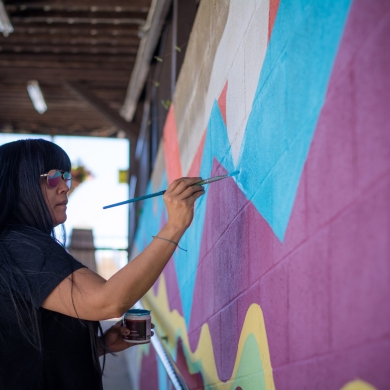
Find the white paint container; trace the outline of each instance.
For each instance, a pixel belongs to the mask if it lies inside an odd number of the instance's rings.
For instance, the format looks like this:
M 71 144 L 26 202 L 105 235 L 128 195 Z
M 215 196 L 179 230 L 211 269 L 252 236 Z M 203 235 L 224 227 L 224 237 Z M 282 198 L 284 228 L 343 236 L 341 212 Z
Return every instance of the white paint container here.
M 127 342 L 136 344 L 141 343 L 149 342 L 151 337 L 151 311 L 142 309 L 130 309 L 124 314 L 123 319 L 123 326 L 130 330 L 130 334 L 123 339 Z

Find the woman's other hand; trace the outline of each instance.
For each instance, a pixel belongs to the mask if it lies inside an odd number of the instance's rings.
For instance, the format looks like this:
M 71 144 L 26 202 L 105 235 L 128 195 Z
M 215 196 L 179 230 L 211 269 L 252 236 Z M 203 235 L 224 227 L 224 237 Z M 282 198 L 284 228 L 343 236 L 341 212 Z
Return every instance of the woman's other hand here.
M 129 335 L 130 331 L 125 327 L 121 325 L 123 325 L 122 321 L 119 321 L 108 329 L 108 330 L 103 333 L 102 340 L 106 348 L 106 352 L 113 353 L 120 352 L 126 349 L 135 345 L 144 344 L 148 343 L 151 341 L 146 341 L 142 343 L 133 343 L 125 341 L 124 337 Z M 102 349 L 99 354 L 100 357 L 104 352 Z M 152 322 L 151 326 L 152 330 L 154 328 L 154 324 Z M 151 331 L 151 336 L 153 336 L 155 332 Z
M 166 191 L 163 198 L 165 203 L 168 215 L 168 220 L 167 224 L 179 229 L 187 229 L 192 221 L 194 213 L 194 204 L 197 199 L 205 193 L 204 188 L 200 185 L 192 185 L 203 180 L 199 177 L 188 178 L 184 177 L 173 181 Z

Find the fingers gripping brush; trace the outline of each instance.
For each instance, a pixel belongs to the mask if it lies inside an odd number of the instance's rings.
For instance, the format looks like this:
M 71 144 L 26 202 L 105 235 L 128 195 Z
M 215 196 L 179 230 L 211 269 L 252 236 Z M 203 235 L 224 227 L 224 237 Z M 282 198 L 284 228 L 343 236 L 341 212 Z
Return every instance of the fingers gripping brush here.
M 150 198 L 160 196 L 162 195 L 167 191 L 165 190 L 158 192 L 152 194 L 146 195 L 128 200 L 121 202 L 109 205 L 103 207 L 103 209 L 106 209 L 118 206 L 135 202 Z M 235 176 L 240 173 L 238 172 L 240 171 L 234 171 L 234 172 L 224 175 L 212 177 L 193 184 L 191 185 L 203 185 L 212 183 L 229 177 Z

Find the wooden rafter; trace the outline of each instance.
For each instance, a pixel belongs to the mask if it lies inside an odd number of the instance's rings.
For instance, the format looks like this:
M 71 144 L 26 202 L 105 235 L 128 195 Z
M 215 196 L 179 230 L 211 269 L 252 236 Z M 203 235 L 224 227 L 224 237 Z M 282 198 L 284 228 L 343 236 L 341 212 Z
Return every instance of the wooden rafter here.
M 127 85 L 134 65 L 140 42 L 140 32 L 146 22 L 152 0 L 22 0 L 6 0 L 6 9 L 15 28 L 13 33 L 6 37 L 0 36 L 0 131 L 31 132 L 38 133 L 48 131 L 55 133 L 102 136 L 113 136 L 122 128 L 134 140 L 137 133 L 135 125 L 127 122 L 118 114 L 125 98 Z M 35 112 L 25 86 L 29 80 L 37 80 L 44 94 L 48 109 L 43 115 Z M 64 87 L 65 83 L 73 84 L 73 92 L 78 88 L 78 94 L 72 93 Z
M 132 142 L 136 142 L 138 135 L 138 128 L 132 123 L 126 121 L 115 111 L 106 104 L 94 94 L 90 90 L 80 83 L 74 82 L 67 82 L 65 85 L 78 95 L 82 99 L 95 109 L 99 114 L 103 116 L 115 126 L 119 129 L 124 131 L 128 137 Z

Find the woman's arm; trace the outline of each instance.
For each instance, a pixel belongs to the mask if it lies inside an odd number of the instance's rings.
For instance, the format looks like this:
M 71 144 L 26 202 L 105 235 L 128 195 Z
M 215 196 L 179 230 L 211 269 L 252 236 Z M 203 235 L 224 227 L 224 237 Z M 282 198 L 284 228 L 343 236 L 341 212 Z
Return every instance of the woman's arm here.
M 174 244 L 165 240 L 155 239 L 150 243 L 146 249 L 107 281 L 95 273 L 85 268 L 79 269 L 61 282 L 51 293 L 42 304 L 44 308 L 74 317 L 89 320 L 100 320 L 122 316 L 124 312 L 134 305 L 153 285 L 163 270 L 176 248 Z M 202 178 L 183 178 L 175 181 L 171 184 L 164 195 L 168 216 L 167 224 L 160 231 L 157 235 L 166 239 L 178 242 L 192 221 L 194 204 L 197 198 L 204 194 L 204 189 L 200 186 L 191 186 Z

